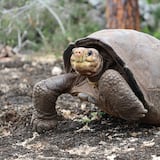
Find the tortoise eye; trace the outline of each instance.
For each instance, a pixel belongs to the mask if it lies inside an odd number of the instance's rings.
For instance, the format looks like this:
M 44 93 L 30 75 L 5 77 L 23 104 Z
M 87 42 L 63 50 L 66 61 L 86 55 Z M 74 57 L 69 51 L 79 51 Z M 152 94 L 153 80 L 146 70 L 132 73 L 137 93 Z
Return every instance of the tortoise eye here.
M 88 56 L 91 56 L 93 53 L 90 49 L 88 52 Z

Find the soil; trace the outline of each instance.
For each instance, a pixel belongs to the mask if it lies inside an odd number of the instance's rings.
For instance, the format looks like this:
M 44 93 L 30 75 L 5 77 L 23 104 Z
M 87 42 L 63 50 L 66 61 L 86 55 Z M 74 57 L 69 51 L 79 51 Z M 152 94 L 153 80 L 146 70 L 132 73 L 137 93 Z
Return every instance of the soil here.
M 59 120 L 57 127 L 53 130 L 40 134 L 32 131 L 32 127 L 30 123 L 31 117 L 34 110 L 32 103 L 32 89 L 35 83 L 46 78 L 51 77 L 52 68 L 56 66 L 63 69 L 63 65 L 61 60 L 56 61 L 41 59 L 43 60 L 32 59 L 34 60 L 24 60 L 21 58 L 16 59 L 12 58 L 4 58 L 0 60 L 0 160 L 48 160 L 71 160 L 69 159 L 78 160 L 98 160 L 102 159 L 111 160 L 160 160 L 160 127 L 144 125 L 136 123 L 129 123 L 123 120 L 112 117 L 100 111 L 97 107 L 92 104 L 80 101 L 79 99 L 68 94 L 61 95 L 58 99 L 56 109 L 57 107 L 58 114 L 64 117 L 60 122 Z

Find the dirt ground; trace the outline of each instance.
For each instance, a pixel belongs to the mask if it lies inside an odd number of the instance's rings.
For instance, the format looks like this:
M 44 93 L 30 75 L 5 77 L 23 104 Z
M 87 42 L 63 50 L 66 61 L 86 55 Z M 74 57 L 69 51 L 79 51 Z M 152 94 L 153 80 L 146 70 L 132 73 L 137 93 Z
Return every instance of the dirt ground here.
M 92 104 L 82 102 L 78 99 L 67 94 L 60 96 L 57 102 L 57 108 L 58 114 L 62 115 L 64 119 L 58 123 L 57 127 L 54 130 L 40 134 L 33 132 L 30 123 L 32 113 L 34 109 L 32 105 L 32 89 L 34 84 L 40 80 L 47 78 L 51 76 L 51 72 L 54 66 L 62 68 L 62 61 L 53 61 L 52 59 L 46 60 L 15 60 L 6 58 L 0 61 L 0 160 L 69 160 L 71 159 L 76 160 L 99 160 L 103 159 L 110 160 L 160 160 L 160 127 L 150 126 L 134 123 L 136 124 L 130 124 L 120 119 L 114 118 L 100 111 L 97 107 Z

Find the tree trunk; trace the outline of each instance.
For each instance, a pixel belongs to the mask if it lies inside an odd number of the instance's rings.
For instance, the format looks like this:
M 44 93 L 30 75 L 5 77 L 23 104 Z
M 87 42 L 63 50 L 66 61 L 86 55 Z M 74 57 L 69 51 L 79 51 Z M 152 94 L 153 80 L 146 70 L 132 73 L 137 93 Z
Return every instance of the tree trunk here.
M 139 11 L 138 0 L 107 0 L 106 12 L 107 24 L 107 28 L 111 28 L 113 29 L 115 28 L 130 29 L 140 30 L 140 20 Z

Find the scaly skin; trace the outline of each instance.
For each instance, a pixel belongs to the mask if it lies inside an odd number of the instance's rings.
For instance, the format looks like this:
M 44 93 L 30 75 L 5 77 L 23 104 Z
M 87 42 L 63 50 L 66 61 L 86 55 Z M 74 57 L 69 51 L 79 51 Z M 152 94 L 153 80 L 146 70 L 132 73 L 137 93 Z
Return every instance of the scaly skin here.
M 141 118 L 145 117 L 147 111 L 144 107 L 142 103 L 136 96 L 127 83 L 121 75 L 116 71 L 111 69 L 107 69 L 102 76 L 99 81 L 99 107 L 104 111 L 110 114 L 111 115 L 122 118 L 123 119 L 131 121 L 139 120 Z
M 95 103 L 104 111 L 112 115 L 128 120 L 138 120 L 146 115 L 147 111 L 131 89 L 127 83 L 121 75 L 116 71 L 111 69 L 107 69 L 102 75 L 103 64 L 102 58 L 97 50 L 93 48 L 88 48 L 80 47 L 72 49 L 72 55 L 70 59 L 71 65 L 73 69 L 76 73 L 70 73 L 58 76 L 52 77 L 46 80 L 44 80 L 36 84 L 33 90 L 33 103 L 36 111 L 33 115 L 32 121 L 33 127 L 36 131 L 40 132 L 52 129 L 56 126 L 57 122 L 57 115 L 55 107 L 56 101 L 59 95 L 63 93 L 69 93 L 74 94 L 74 88 L 77 87 L 76 94 L 78 96 L 82 99 Z M 100 78 L 93 82 L 90 81 L 94 80 L 101 74 L 102 74 Z M 89 94 L 88 91 L 92 92 L 94 89 L 97 91 L 93 94 Z M 80 81 L 81 74 L 86 78 Z M 96 93 L 95 98 L 93 95 Z
M 58 117 L 57 114 L 55 107 L 57 98 L 63 93 L 68 93 L 77 76 L 76 74 L 69 73 L 67 74 L 61 75 L 49 78 L 41 81 L 36 84 L 35 85 L 33 89 L 33 103 L 35 110 L 32 117 L 31 123 L 33 126 L 33 128 L 35 131 L 42 132 L 46 130 L 49 130 L 55 127 L 57 124 Z

